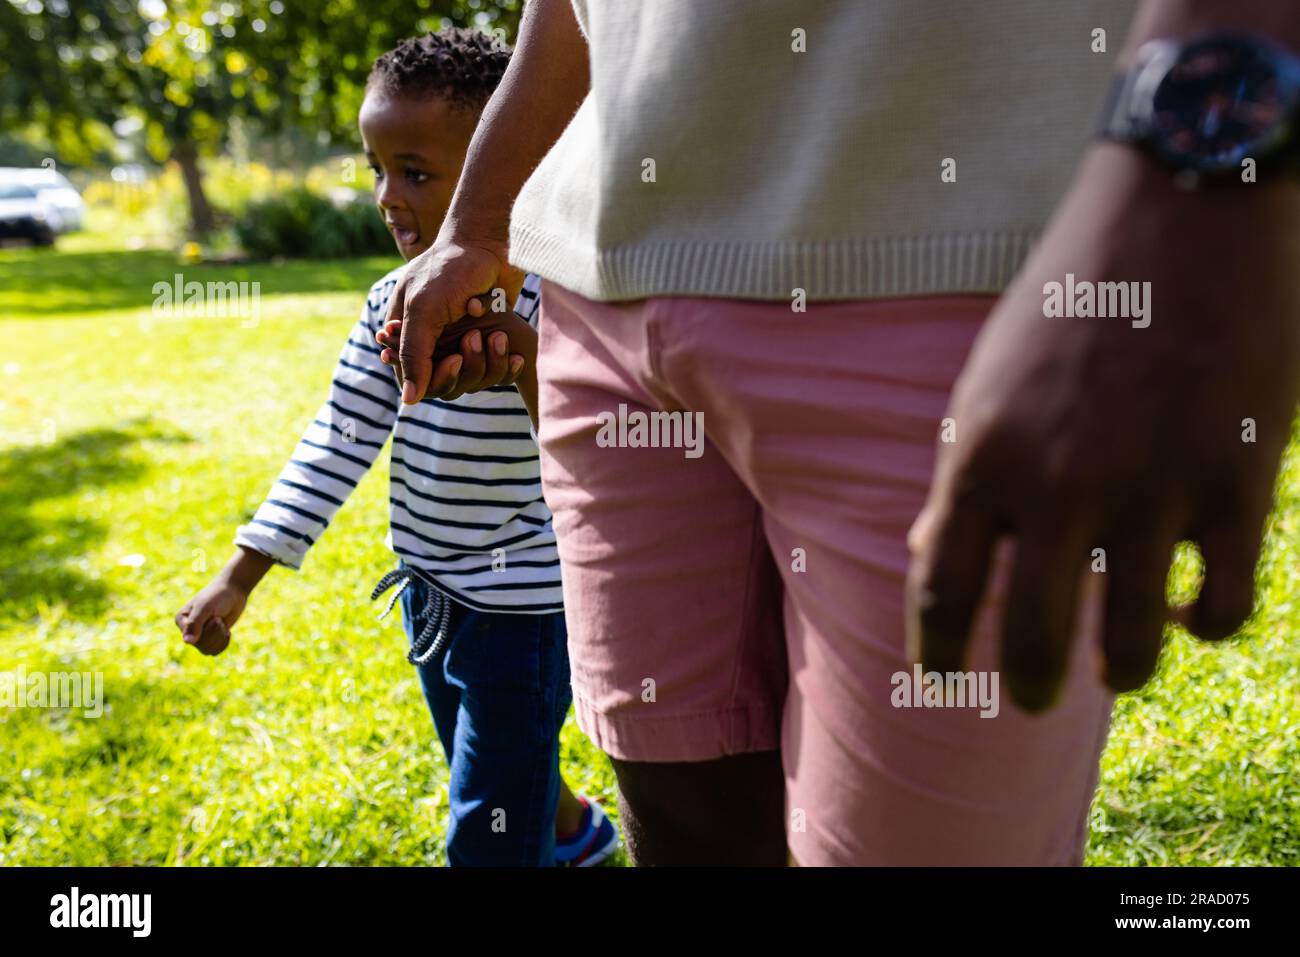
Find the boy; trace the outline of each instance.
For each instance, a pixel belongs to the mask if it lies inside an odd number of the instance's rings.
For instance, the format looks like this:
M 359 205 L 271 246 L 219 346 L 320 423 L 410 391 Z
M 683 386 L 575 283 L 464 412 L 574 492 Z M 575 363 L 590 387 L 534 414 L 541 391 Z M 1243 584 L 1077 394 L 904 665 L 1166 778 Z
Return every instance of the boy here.
M 535 409 L 536 279 L 526 278 L 513 315 L 500 321 L 523 355 L 507 355 L 507 333 L 470 331 L 461 342 L 467 388 L 483 389 L 461 399 L 402 406 L 395 379 L 381 360 L 376 338 L 403 265 L 375 283 L 340 358 L 331 391 L 266 501 L 236 535 L 237 552 L 217 576 L 176 615 L 185 641 L 212 655 L 224 649 L 251 591 L 275 562 L 295 569 L 392 434 L 389 543 L 400 559 L 399 569 L 383 577 L 372 598 L 396 584 L 388 609 L 400 598 L 410 651 L 450 767 L 447 855 L 451 865 L 594 865 L 617 847 L 617 832 L 597 805 L 568 791 L 558 771 L 558 734 L 571 700 L 559 570 L 549 512 L 542 498 L 537 449 L 529 428 L 529 409 Z M 509 49 L 476 31 L 453 29 L 404 41 L 374 62 L 358 122 L 368 159 L 376 177 L 376 203 L 403 257 L 409 261 L 430 245 L 449 206 L 480 111 L 505 71 Z

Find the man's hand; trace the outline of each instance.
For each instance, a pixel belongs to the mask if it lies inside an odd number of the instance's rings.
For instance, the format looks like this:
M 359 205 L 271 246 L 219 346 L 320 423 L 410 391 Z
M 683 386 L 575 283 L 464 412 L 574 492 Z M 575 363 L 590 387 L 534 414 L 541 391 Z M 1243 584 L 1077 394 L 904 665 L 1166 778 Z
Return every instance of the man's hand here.
M 433 357 L 437 340 L 446 327 L 467 315 L 477 318 L 486 315 L 494 289 L 502 289 L 508 303 L 513 303 L 522 285 L 523 275 L 507 263 L 504 249 L 497 244 L 466 242 L 440 237 L 428 250 L 412 260 L 389 301 L 388 323 L 400 322 L 401 338 L 398 353 L 403 403 L 412 404 L 426 397 L 446 397 L 454 388 L 464 358 L 457 353 L 444 357 L 434 369 Z
M 1002 667 L 1015 702 L 1034 710 L 1050 707 L 1063 681 L 1081 577 L 1101 548 L 1105 554 L 1104 679 L 1117 692 L 1139 687 L 1156 668 L 1165 621 L 1176 616 L 1204 640 L 1231 635 L 1252 612 L 1254 569 L 1279 463 L 1300 395 L 1300 188 L 1291 183 L 1226 184 L 1195 192 L 1180 192 L 1152 162 L 1124 147 L 1104 144 L 1090 151 L 1073 188 L 1029 261 L 993 311 L 956 385 L 948 414 L 955 420 L 956 442 L 942 444 L 928 502 L 912 531 L 913 558 L 908 581 L 909 651 L 931 670 L 959 671 L 996 539 L 1015 538 L 1016 556 L 1002 633 Z M 1128 318 L 1046 318 L 1044 284 L 1067 283 L 1067 272 L 1080 281 L 1150 282 L 1149 327 L 1139 328 Z M 1180 615 L 1166 608 L 1165 589 L 1173 545 L 1186 538 L 1199 542 L 1207 569 L 1199 600 Z

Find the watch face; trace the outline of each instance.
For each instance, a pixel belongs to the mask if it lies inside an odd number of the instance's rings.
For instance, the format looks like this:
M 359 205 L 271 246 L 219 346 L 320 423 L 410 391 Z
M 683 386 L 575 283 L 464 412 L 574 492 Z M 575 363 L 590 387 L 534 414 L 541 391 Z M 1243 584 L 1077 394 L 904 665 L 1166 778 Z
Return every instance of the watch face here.
M 1178 166 L 1214 174 L 1239 169 L 1244 158 L 1267 159 L 1287 137 L 1296 96 L 1296 85 L 1277 53 L 1259 43 L 1235 37 L 1218 37 L 1187 45 L 1154 90 L 1150 129 L 1155 146 Z

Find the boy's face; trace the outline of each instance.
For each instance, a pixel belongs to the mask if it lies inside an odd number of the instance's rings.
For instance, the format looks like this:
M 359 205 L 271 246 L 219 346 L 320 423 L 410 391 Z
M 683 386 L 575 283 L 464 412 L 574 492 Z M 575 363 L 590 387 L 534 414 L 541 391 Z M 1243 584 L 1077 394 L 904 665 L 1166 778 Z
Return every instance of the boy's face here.
M 473 111 L 456 105 L 441 97 L 413 98 L 399 97 L 376 90 L 366 93 L 359 115 L 359 125 L 367 160 L 376 177 L 375 198 L 379 211 L 395 240 L 402 256 L 409 261 L 431 245 L 447 213 L 478 118 Z

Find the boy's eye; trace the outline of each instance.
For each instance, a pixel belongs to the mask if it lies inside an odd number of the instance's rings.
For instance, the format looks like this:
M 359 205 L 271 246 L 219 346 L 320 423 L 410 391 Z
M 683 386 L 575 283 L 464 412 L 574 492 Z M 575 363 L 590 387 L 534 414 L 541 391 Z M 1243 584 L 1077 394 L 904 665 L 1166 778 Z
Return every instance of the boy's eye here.
M 429 174 L 419 170 L 408 168 L 406 171 L 407 176 L 410 181 L 417 184 L 422 183 L 431 178 Z
M 381 179 L 383 175 L 382 171 L 377 165 L 373 164 L 369 164 L 369 168 L 372 172 L 376 179 Z

